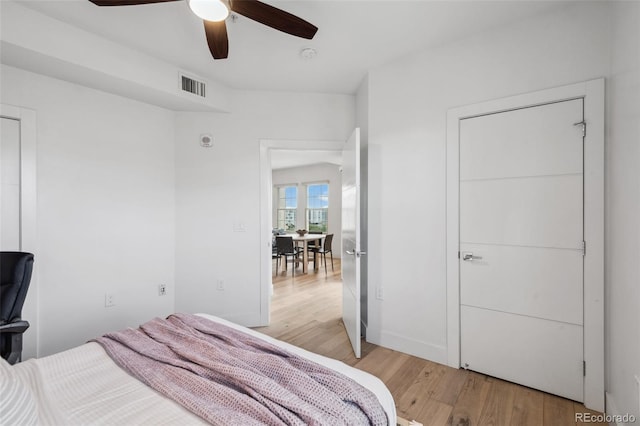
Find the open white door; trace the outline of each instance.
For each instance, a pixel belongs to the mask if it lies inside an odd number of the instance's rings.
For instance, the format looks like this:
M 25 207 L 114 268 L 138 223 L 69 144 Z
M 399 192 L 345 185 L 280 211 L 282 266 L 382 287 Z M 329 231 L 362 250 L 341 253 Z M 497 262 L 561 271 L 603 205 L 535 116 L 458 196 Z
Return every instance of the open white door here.
M 361 357 L 361 346 L 360 342 L 361 330 L 360 318 L 361 314 L 360 305 L 360 256 L 364 254 L 360 250 L 360 129 L 356 128 L 347 142 L 343 150 L 342 191 L 342 247 L 343 251 L 342 260 L 343 295 L 342 316 L 345 327 L 353 348 L 356 359 Z

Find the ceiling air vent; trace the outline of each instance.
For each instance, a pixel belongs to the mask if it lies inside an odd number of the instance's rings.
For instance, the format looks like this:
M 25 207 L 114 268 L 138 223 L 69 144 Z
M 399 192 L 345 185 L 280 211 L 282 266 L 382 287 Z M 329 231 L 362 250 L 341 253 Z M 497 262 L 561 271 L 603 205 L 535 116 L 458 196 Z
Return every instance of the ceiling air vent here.
M 184 74 L 180 74 L 181 82 L 181 87 L 182 91 L 187 92 L 200 97 L 206 98 L 206 83 L 202 81 L 197 80 L 191 77 Z

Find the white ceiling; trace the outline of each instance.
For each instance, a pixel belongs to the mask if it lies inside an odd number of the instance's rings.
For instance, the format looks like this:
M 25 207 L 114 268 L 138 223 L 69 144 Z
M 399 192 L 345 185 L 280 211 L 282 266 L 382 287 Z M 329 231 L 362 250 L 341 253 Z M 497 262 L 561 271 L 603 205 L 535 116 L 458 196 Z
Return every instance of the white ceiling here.
M 191 13 L 185 1 L 136 6 L 98 7 L 86 0 L 17 0 L 27 7 L 164 60 L 201 77 L 219 82 L 236 89 L 315 92 L 354 94 L 368 70 L 415 51 L 453 41 L 501 25 L 564 6 L 563 2 L 550 0 L 544 1 L 512 0 L 508 1 L 352 0 L 264 0 L 268 3 L 299 16 L 320 28 L 313 40 L 305 40 L 282 33 L 240 16 L 234 22 L 230 17 L 227 22 L 229 37 L 229 59 L 214 61 L 209 53 L 201 20 Z M 303 60 L 298 53 L 305 47 L 312 47 L 319 53 L 313 60 Z

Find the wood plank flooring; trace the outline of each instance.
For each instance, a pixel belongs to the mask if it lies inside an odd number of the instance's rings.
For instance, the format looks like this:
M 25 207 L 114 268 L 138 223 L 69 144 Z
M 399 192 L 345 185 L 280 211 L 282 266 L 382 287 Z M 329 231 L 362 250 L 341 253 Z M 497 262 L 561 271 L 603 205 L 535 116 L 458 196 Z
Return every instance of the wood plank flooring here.
M 281 271 L 274 279 L 274 294 L 271 307 L 271 325 L 256 330 L 306 349 L 341 361 L 379 377 L 389 388 L 395 400 L 398 415 L 409 420 L 414 419 L 428 426 L 448 425 L 457 426 L 493 425 L 498 426 L 513 425 L 560 426 L 583 424 L 576 421 L 575 413 L 587 413 L 598 414 L 578 403 L 471 371 L 455 369 L 362 341 L 362 358 L 358 360 L 354 357 L 345 331 L 341 321 L 341 290 L 340 259 L 335 259 L 333 273 L 329 262 L 327 275 L 322 267 L 315 273 L 310 263 L 308 274 L 302 274 L 300 266 L 296 271 L 296 276 L 292 279 L 291 266 L 287 272 Z M 593 425 L 604 425 L 607 423 L 589 423 Z

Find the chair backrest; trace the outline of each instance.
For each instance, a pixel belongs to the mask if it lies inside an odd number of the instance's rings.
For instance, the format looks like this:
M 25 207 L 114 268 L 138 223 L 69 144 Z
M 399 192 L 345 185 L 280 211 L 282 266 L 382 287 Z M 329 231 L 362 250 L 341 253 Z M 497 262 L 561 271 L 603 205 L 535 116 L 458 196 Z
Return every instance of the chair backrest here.
M 27 293 L 31 278 L 34 259 L 34 254 L 23 252 L 0 252 L 0 322 L 9 322 L 21 318 L 21 312 Z
M 276 239 L 277 254 L 293 253 L 294 252 L 294 248 L 293 239 L 292 237 L 281 236 L 277 236 Z
M 324 244 L 324 250 L 326 251 L 330 251 L 331 249 L 332 242 L 333 236 L 335 234 L 329 234 L 325 237 Z

